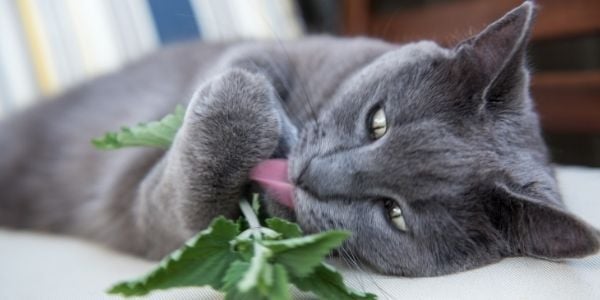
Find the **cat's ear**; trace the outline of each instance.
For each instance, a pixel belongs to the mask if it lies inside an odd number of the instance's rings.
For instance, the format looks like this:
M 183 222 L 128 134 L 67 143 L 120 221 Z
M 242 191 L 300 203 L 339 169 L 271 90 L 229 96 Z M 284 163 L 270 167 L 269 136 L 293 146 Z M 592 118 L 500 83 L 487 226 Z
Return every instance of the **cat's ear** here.
M 457 59 L 473 76 L 473 84 L 477 86 L 483 99 L 492 105 L 512 100 L 517 98 L 515 92 L 522 92 L 526 74 L 522 71 L 525 61 L 525 53 L 532 26 L 536 6 L 531 2 L 527 1 L 504 16 L 489 26 L 479 34 L 458 44 L 455 49 Z
M 586 256 L 597 252 L 600 247 L 600 232 L 557 205 L 551 205 L 532 197 L 526 195 L 518 191 L 512 190 L 505 185 L 497 184 L 493 190 L 491 198 L 487 204 L 489 217 L 493 224 L 503 235 L 509 247 L 510 255 L 519 255 L 554 259 Z

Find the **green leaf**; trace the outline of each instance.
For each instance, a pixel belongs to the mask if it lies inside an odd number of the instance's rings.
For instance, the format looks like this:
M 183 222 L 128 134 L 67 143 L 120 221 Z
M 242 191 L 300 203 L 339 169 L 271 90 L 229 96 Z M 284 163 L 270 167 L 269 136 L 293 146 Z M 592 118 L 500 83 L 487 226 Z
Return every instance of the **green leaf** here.
M 221 290 L 226 293 L 225 298 L 227 300 L 259 299 L 265 298 L 261 296 L 257 289 L 254 289 L 246 292 L 242 292 L 237 289 L 237 285 L 242 278 L 247 272 L 250 267 L 250 263 L 248 262 L 237 260 L 231 264 L 225 275 L 223 279 L 223 286 Z
M 250 262 L 250 266 L 249 268 L 240 281 L 237 287 L 242 292 L 246 292 L 253 288 L 258 287 L 261 293 L 265 293 L 272 284 L 273 279 L 272 276 L 272 267 L 268 264 L 267 260 L 272 254 L 271 250 L 263 246 L 259 242 L 254 242 L 254 252 Z
M 222 217 L 217 217 L 209 227 L 187 242 L 184 246 L 161 261 L 159 267 L 140 279 L 120 283 L 112 287 L 108 293 L 121 294 L 126 296 L 137 295 L 144 295 L 153 290 L 189 286 L 201 286 L 208 285 L 219 290 L 223 284 L 222 279 L 230 265 L 239 258 L 239 255 L 231 250 L 230 242 L 239 234 L 239 228 L 237 224 Z
M 265 220 L 265 222 L 269 228 L 275 231 L 280 233 L 285 238 L 294 238 L 302 236 L 302 231 L 298 225 L 290 222 L 283 219 L 277 218 L 270 218 Z
M 277 264 L 272 266 L 272 283 L 267 290 L 261 292 L 258 286 L 253 286 L 250 290 L 244 291 L 240 291 L 237 287 L 239 283 L 251 267 L 251 263 L 240 261 L 239 260 L 232 263 L 230 267 L 227 271 L 223 280 L 224 284 L 222 290 L 226 292 L 225 300 L 265 299 L 276 300 L 290 300 L 291 298 L 288 285 L 289 283 L 287 273 L 284 267 Z
M 223 278 L 223 282 L 222 291 L 229 291 L 236 288 L 237 285 L 247 271 L 250 267 L 250 263 L 245 261 L 237 260 L 230 265 Z
M 304 291 L 311 291 L 322 299 L 353 300 L 360 299 L 373 300 L 378 299 L 376 295 L 368 293 L 364 293 L 353 290 L 345 285 L 341 275 L 331 266 L 322 262 L 320 265 L 315 268 L 314 272 L 307 276 L 303 277 L 292 277 L 291 281 L 300 289 Z
M 303 277 L 312 272 L 315 267 L 319 265 L 326 255 L 333 249 L 341 245 L 342 243 L 351 233 L 343 231 L 329 231 L 322 233 L 282 240 L 268 240 L 262 241 L 263 245 L 273 251 L 272 262 L 282 264 L 291 275 L 299 277 Z
M 182 126 L 185 113 L 183 106 L 178 105 L 173 113 L 168 115 L 159 121 L 155 121 L 147 123 L 142 123 L 133 127 L 124 127 L 118 132 L 110 132 L 99 138 L 93 139 L 92 143 L 96 148 L 106 150 L 119 149 L 119 148 L 135 146 L 146 146 L 164 148 L 168 148 L 171 144 L 179 128 Z
M 274 278 L 273 286 L 270 292 L 271 299 L 284 300 L 290 300 L 291 296 L 288 285 L 289 283 L 287 272 L 283 266 L 279 264 L 275 264 L 274 269 L 273 280 Z

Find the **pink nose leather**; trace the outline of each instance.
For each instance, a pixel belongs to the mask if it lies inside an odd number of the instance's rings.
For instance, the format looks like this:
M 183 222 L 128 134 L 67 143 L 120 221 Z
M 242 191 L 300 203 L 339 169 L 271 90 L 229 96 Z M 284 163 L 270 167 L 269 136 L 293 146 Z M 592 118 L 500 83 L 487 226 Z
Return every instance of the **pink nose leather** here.
M 293 196 L 293 186 L 288 179 L 288 164 L 286 159 L 269 159 L 260 163 L 251 170 L 250 175 L 250 179 L 258 183 L 270 196 L 274 197 L 276 201 L 285 206 L 292 208 L 294 208 Z

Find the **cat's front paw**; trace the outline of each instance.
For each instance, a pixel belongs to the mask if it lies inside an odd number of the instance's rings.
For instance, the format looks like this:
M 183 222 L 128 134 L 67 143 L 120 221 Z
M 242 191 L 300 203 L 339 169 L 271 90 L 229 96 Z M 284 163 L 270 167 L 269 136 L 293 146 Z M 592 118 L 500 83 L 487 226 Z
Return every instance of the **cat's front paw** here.
M 262 160 L 269 158 L 277 146 L 281 129 L 281 113 L 278 109 L 276 92 L 269 81 L 262 75 L 252 73 L 239 69 L 233 69 L 215 78 L 204 85 L 195 95 L 189 106 L 185 121 L 189 140 L 195 147 L 194 153 L 219 161 L 221 165 L 233 167 L 229 169 L 233 174 L 219 174 L 232 177 L 246 176 L 249 169 Z
M 176 137 L 170 153 L 173 168 L 168 172 L 177 176 L 177 185 L 178 193 L 186 196 L 181 198 L 180 213 L 186 228 L 193 232 L 204 228 L 212 218 L 221 215 L 234 218 L 238 208 L 238 201 L 249 181 L 250 170 L 260 162 L 270 157 L 274 152 L 278 144 L 282 119 L 276 104 L 277 96 L 267 79 L 261 76 L 240 70 L 231 70 L 207 82 L 196 94 L 188 106 L 182 127 Z

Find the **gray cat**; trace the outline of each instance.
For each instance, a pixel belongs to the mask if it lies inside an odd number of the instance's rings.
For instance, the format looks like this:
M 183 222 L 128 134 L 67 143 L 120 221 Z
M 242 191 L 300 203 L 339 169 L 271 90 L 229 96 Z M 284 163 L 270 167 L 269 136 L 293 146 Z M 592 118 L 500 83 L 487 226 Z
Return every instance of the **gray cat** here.
M 297 221 L 308 233 L 340 227 L 353 233 L 341 254 L 350 255 L 382 273 L 407 276 L 431 276 L 466 270 L 513 256 L 528 256 L 549 259 L 586 256 L 599 251 L 599 232 L 565 210 L 560 197 L 528 89 L 529 76 L 525 66 L 525 51 L 534 12 L 533 3 L 526 2 L 475 36 L 448 50 L 428 41 L 403 45 L 388 44 L 377 40 L 312 37 L 300 41 L 209 44 L 185 44 L 165 49 L 120 71 L 81 86 L 3 122 L 0 127 L 0 225 L 65 233 L 89 238 L 124 251 L 155 259 L 173 250 L 219 215 L 238 216 L 238 199 L 247 192 L 249 169 L 269 157 L 288 158 L 290 179 L 294 182 L 294 210 L 267 200 L 268 212 Z M 123 125 L 159 119 L 188 98 L 184 124 L 169 151 L 141 148 L 106 152 L 93 149 L 90 139 Z

